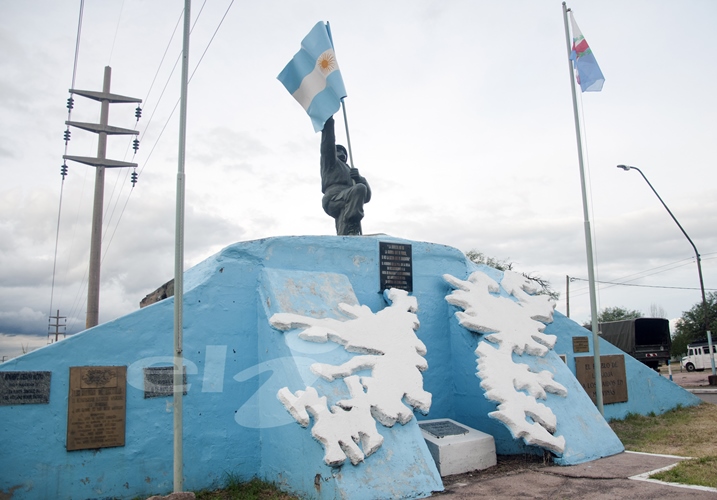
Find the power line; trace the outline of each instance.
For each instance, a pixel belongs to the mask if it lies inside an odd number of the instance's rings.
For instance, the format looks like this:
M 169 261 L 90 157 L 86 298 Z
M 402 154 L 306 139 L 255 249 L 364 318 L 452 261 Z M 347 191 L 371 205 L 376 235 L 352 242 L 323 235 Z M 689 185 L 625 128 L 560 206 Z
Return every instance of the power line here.
M 198 69 L 202 61 L 224 21 L 228 13 L 234 2 L 234 0 L 232 0 L 225 11 L 225 12 L 214 31 L 212 36 L 206 46 L 189 79 L 190 81 Z M 105 251 L 105 255 L 108 250 L 116 232 L 120 222 L 129 202 L 129 200 L 134 188 L 134 184 L 128 195 L 124 205 L 121 211 L 110 239 L 106 246 Z M 140 170 L 140 174 L 143 172 L 144 168 L 148 162 L 154 149 L 161 138 L 162 135 L 173 115 L 176 108 L 179 103 L 178 99 L 172 111 L 165 122 L 165 124 L 152 149 L 143 166 Z M 192 28 L 196 25 L 207 2 L 207 0 L 205 0 L 199 12 Z M 173 73 L 177 63 L 181 57 L 181 53 L 176 61 L 167 83 L 168 83 L 172 73 Z M 166 84 L 160 96 L 160 100 L 167 86 Z M 119 195 L 116 202 L 119 203 Z M 172 36 L 174 36 L 174 32 Z M 164 55 L 162 59 L 164 59 Z M 175 30 L 176 32 L 176 25 Z M 146 133 L 146 127 L 145 130 Z
M 650 288 L 681 290 L 701 290 L 700 288 L 694 287 L 683 287 L 660 285 L 649 285 L 630 283 L 626 281 L 632 281 L 679 268 L 694 263 L 694 257 L 690 257 L 674 262 L 629 275 L 619 279 L 624 281 L 595 281 L 602 285 L 607 285 L 600 288 L 602 290 L 616 286 L 626 286 Z M 576 291 L 571 294 L 572 297 L 584 296 L 588 291 L 587 286 L 579 291 Z M 708 257 L 701 260 L 711 260 L 717 257 L 717 252 L 712 252 L 704 255 Z M 570 281 L 580 281 L 587 282 L 586 278 L 569 277 Z M 706 289 L 705 290 L 714 291 L 717 289 Z
M 57 257 L 58 249 L 63 198 L 65 178 L 67 173 L 67 167 L 64 161 L 61 170 L 62 179 L 59 200 L 56 234 L 52 276 L 50 304 L 49 311 L 49 315 L 52 315 L 57 262 Z M 82 24 L 84 5 L 84 0 L 81 0 L 80 5 L 73 67 L 71 88 L 74 88 L 77 70 Z M 73 98 L 71 94 L 67 101 L 68 115 L 68 123 L 70 120 L 73 107 Z M 65 133 L 65 149 L 64 153 L 66 156 L 70 135 L 70 127 L 68 124 Z
M 659 266 L 646 270 L 635 273 L 619 278 L 622 282 L 634 281 L 634 280 L 642 278 L 670 270 L 685 266 L 685 265 L 692 264 L 693 258 L 689 257 L 684 259 Z
M 701 290 L 701 288 L 689 287 L 663 286 L 665 285 L 648 285 L 629 283 L 611 282 L 605 281 L 601 281 L 595 280 L 596 283 L 613 285 L 618 286 L 625 286 L 640 287 L 653 288 L 670 289 L 693 290 Z M 574 277 L 570 277 L 570 281 L 588 281 L 587 279 Z M 705 290 L 713 291 L 717 291 L 717 289 L 706 289 Z
M 207 52 L 228 14 L 235 0 L 231 0 L 224 13 L 221 19 L 217 25 L 211 38 L 207 44 L 193 71 L 191 76 L 194 76 Z M 129 202 L 133 189 L 131 189 L 120 212 L 110 236 L 105 245 L 102 261 L 106 255 L 114 238 L 120 222 Z M 148 164 L 154 150 L 160 140 L 176 109 L 177 103 L 166 120 L 159 135 L 155 141 L 140 171 L 140 174 Z M 148 91 L 148 95 L 152 91 L 158 74 L 163 63 L 175 34 L 183 15 L 183 10 L 180 14 L 179 20 L 175 26 L 175 29 L 171 36 L 166 49 L 159 64 L 153 80 Z M 123 184 L 118 193 L 106 225 L 104 230 L 103 239 L 103 243 L 108 234 L 111 221 L 119 203 L 120 194 L 125 188 Z M 157 105 L 161 102 L 165 91 L 173 73 L 177 63 L 176 62 L 157 101 Z M 192 29 L 195 27 L 208 1 L 205 0 L 195 19 Z M 158 107 L 156 105 L 152 114 L 146 123 L 143 134 L 145 134 Z M 82 295 L 78 294 L 75 299 L 73 307 L 73 312 L 79 308 L 78 298 Z M 78 33 L 77 50 L 79 50 L 79 35 Z M 113 193 L 110 197 L 110 200 L 114 199 L 114 187 Z M 71 325 L 75 315 L 71 314 Z M 86 285 L 82 284 L 80 288 L 84 290 Z M 85 283 L 86 273 L 81 282 Z M 76 54 L 75 65 L 75 69 L 77 65 L 77 56 Z M 74 87 L 74 72 L 73 74 L 73 89 Z M 181 57 L 181 53 L 177 60 L 178 62 Z M 109 201 L 108 206 L 113 203 Z M 53 272 L 53 282 L 54 280 L 54 270 Z M 115 38 L 117 37 L 117 33 L 115 33 Z M 59 227 L 59 219 L 58 221 L 58 229 Z M 50 309 L 52 311 L 52 303 Z M 113 49 L 114 51 L 114 42 Z

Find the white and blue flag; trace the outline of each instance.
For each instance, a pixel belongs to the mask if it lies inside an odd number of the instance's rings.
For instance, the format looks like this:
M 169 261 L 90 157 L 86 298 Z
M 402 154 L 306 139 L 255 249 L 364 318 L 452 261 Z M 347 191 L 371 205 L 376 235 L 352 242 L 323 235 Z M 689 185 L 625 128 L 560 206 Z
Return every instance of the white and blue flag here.
M 346 97 L 345 88 L 335 55 L 329 29 L 328 23 L 318 22 L 302 41 L 301 48 L 281 72 L 277 78 L 300 104 L 305 109 L 312 121 L 315 132 L 322 131 L 326 120 L 338 111 L 342 98 Z

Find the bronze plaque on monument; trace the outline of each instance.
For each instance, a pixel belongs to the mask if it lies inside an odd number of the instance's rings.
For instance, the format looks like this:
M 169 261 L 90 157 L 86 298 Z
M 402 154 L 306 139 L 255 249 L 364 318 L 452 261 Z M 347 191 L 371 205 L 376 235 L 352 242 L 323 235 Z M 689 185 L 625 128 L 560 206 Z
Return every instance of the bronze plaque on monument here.
M 166 367 L 148 367 L 144 368 L 144 399 L 159 397 L 173 396 L 174 392 L 174 366 L 168 366 Z M 187 395 L 187 382 L 186 365 L 183 368 L 183 395 Z
M 68 417 L 66 450 L 71 451 L 75 450 L 125 446 L 126 398 L 126 366 L 84 366 L 82 367 L 70 367 L 70 380 L 68 402 Z
M 410 244 L 379 242 L 380 291 L 388 289 L 394 288 L 412 292 L 413 283 L 412 262 L 412 248 Z
M 590 352 L 588 337 L 586 336 L 581 336 L 572 338 L 573 346 L 573 353 L 581 353 Z
M 601 363 L 601 369 L 603 404 L 610 404 L 628 401 L 628 390 L 626 381 L 626 377 L 624 355 L 607 355 L 600 357 Z M 590 356 L 583 356 L 579 357 L 575 357 L 576 369 L 576 377 L 592 400 L 596 403 L 596 398 L 594 368 L 594 358 Z
M 13 371 L 9 372 L 0 372 L 0 406 L 32 404 L 49 404 L 51 377 L 51 372 L 47 371 Z
M 442 438 L 447 436 L 468 434 L 469 430 L 448 420 L 442 420 L 444 421 L 439 421 L 424 423 L 419 423 L 419 428 L 438 438 Z

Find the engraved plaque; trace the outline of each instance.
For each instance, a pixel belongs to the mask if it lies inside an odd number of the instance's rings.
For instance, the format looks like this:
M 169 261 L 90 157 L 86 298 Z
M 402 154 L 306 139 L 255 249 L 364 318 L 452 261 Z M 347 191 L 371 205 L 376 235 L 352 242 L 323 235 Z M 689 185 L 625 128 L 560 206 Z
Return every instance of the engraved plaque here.
M 144 368 L 144 398 L 164 397 L 173 396 L 174 390 L 174 366 L 167 366 L 165 367 L 150 367 Z M 187 395 L 186 383 L 187 385 L 186 372 L 186 365 L 183 368 L 183 394 Z
M 590 352 L 588 337 L 586 336 L 581 336 L 572 338 L 573 346 L 573 353 L 581 353 Z
M 624 355 L 608 355 L 600 357 L 601 363 L 601 369 L 603 404 L 610 404 L 628 401 L 628 390 L 626 381 L 626 377 Z M 596 403 L 596 398 L 594 368 L 594 358 L 590 356 L 583 356 L 579 357 L 575 357 L 576 369 L 576 377 L 592 400 Z
M 459 435 L 468 434 L 469 430 L 448 420 L 442 421 L 423 423 L 419 423 L 419 427 L 437 438 L 440 438 L 452 435 Z
M 0 406 L 31 404 L 48 404 L 50 395 L 51 372 L 47 371 L 10 371 L 6 372 L 0 372 Z
M 379 252 L 380 290 L 382 291 L 387 289 L 394 288 L 412 292 L 413 283 L 412 262 L 412 248 L 410 244 L 379 242 Z
M 121 446 L 125 446 L 126 400 L 126 366 L 84 366 L 82 367 L 70 367 L 70 382 L 68 400 L 68 418 L 66 447 L 68 451 Z

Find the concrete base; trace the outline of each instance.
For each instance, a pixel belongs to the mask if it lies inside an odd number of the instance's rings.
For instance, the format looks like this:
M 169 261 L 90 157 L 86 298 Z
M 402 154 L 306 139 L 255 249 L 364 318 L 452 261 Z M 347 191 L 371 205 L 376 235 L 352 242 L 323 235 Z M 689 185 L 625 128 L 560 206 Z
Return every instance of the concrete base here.
M 420 420 L 419 425 L 430 452 L 435 462 L 441 477 L 477 470 L 485 469 L 496 465 L 497 461 L 495 444 L 493 436 L 471 428 L 450 419 Z M 445 424 L 460 433 L 439 437 L 425 429 L 436 423 Z

